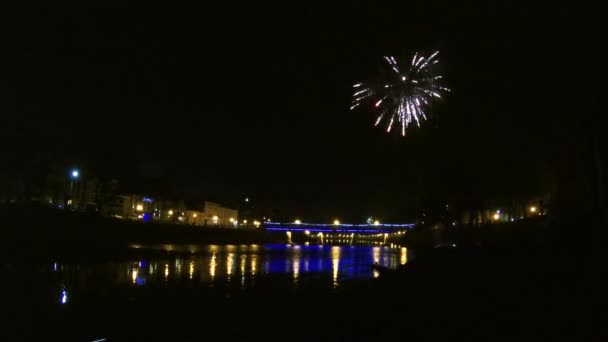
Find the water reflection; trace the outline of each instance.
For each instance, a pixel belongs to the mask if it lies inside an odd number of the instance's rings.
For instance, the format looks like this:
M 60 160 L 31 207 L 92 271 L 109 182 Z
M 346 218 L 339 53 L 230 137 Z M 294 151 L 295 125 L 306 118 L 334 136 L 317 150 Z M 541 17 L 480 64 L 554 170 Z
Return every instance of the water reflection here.
M 332 285 L 336 288 L 339 284 L 338 280 L 339 272 L 339 268 L 341 247 L 337 246 L 333 246 L 331 250 L 332 270 L 332 276 L 333 274 L 332 281 Z
M 66 289 L 62 290 L 60 297 L 60 303 L 62 304 L 66 304 L 68 301 L 68 297 Z
M 234 257 L 234 253 L 228 253 L 227 257 L 226 268 L 226 272 L 227 280 L 230 281 L 231 275 L 232 277 L 233 269 Z
M 401 265 L 405 265 L 407 262 L 407 249 L 406 247 L 402 247 L 400 250 L 400 263 Z
M 157 284 L 177 284 L 183 281 L 195 282 L 206 285 L 232 286 L 243 289 L 252 287 L 262 278 L 273 277 L 271 284 L 287 281 L 282 286 L 300 288 L 312 282 L 318 282 L 329 288 L 340 287 L 345 281 L 358 278 L 376 278 L 382 275 L 372 268 L 372 264 L 390 268 L 395 268 L 408 262 L 408 251 L 406 247 L 353 246 L 292 245 L 256 245 L 224 246 L 214 245 L 200 246 L 184 245 L 140 246 L 137 250 L 143 253 L 137 260 L 85 266 L 53 263 L 47 266 L 47 272 L 52 273 L 60 286 L 55 300 L 63 304 L 68 303 L 68 293 L 67 288 L 78 293 L 90 283 L 119 284 L 136 287 Z M 166 250 L 170 247 L 175 252 L 168 255 L 163 253 L 156 257 L 143 257 L 143 255 L 159 255 L 155 253 L 149 253 L 149 249 Z M 190 250 L 198 250 L 196 254 L 191 254 Z M 85 277 L 91 277 L 92 281 L 86 281 Z
M 217 258 L 215 250 L 212 255 L 211 260 L 209 264 L 209 272 L 212 283 L 215 279 L 215 272 L 217 264 L 216 260 Z

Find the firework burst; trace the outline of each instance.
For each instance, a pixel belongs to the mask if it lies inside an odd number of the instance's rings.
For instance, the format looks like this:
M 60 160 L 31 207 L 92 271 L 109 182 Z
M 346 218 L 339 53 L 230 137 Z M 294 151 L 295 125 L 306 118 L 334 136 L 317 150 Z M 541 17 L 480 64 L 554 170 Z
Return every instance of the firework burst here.
M 441 99 L 444 92 L 449 92 L 449 89 L 440 85 L 441 76 L 433 73 L 433 67 L 438 61 L 437 57 L 438 51 L 427 58 L 416 53 L 406 67 L 401 67 L 394 57 L 383 57 L 389 69 L 388 76 L 385 81 L 375 84 L 358 83 L 354 85 L 353 101 L 350 109 L 352 110 L 363 104 L 370 103 L 377 114 L 375 125 L 378 126 L 383 120 L 388 121 L 387 132 L 391 130 L 396 123 L 401 126 L 401 132 L 404 137 L 406 131 L 411 124 L 415 124 L 420 127 L 421 122 L 427 119 L 425 108 L 435 99 Z

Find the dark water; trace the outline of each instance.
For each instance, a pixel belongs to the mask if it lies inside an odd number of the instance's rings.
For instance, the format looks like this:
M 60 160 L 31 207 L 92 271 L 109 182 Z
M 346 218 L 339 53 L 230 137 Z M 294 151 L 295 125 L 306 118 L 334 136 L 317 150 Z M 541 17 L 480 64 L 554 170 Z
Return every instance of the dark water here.
M 3 293 L 7 294 L 5 314 L 11 312 L 11 321 L 15 322 L 14 329 L 10 330 L 8 339 L 27 340 L 47 336 L 60 340 L 93 340 L 97 337 L 142 335 L 155 339 L 155 330 L 140 331 L 131 327 L 161 324 L 163 333 L 174 339 L 174 326 L 180 326 L 186 320 L 195 325 L 201 317 L 212 316 L 205 322 L 207 331 L 243 333 L 229 328 L 236 322 L 247 322 L 252 325 L 275 329 L 264 315 L 254 315 L 243 321 L 234 313 L 253 310 L 282 320 L 281 309 L 287 301 L 292 308 L 306 308 L 308 303 L 316 301 L 315 309 L 344 290 L 350 281 L 375 278 L 381 275 L 370 267 L 375 263 L 390 268 L 396 268 L 408 261 L 408 249 L 398 246 L 349 246 L 272 244 L 268 245 L 181 245 L 131 246 L 129 253 L 120 253 L 120 260 L 106 259 L 65 261 L 37 261 L 24 259 L 20 262 L 4 262 L 3 267 Z M 180 330 L 179 334 L 190 336 L 191 332 Z M 35 321 L 37 329 L 28 328 Z M 285 312 L 292 315 L 302 310 Z
M 131 245 L 137 256 L 130 260 L 90 263 L 69 263 L 53 262 L 37 265 L 4 265 L 9 269 L 14 269 L 12 281 L 19 282 L 24 280 L 15 278 L 35 278 L 40 282 L 41 294 L 47 297 L 42 301 L 54 301 L 58 304 L 71 304 L 88 292 L 105 290 L 111 291 L 115 288 L 198 286 L 203 287 L 253 289 L 263 280 L 266 284 L 276 281 L 282 287 L 300 288 L 314 282 L 316 287 L 339 288 L 342 283 L 351 280 L 379 277 L 379 273 L 370 267 L 375 263 L 390 268 L 395 268 L 407 262 L 408 254 L 406 247 L 392 246 L 345 246 L 272 244 L 268 245 L 166 245 L 149 246 Z

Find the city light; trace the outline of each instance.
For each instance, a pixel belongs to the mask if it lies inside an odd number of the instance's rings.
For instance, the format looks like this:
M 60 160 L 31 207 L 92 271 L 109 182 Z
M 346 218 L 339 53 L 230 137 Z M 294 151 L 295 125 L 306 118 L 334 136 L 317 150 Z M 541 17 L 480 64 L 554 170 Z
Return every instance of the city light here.
M 499 213 L 495 213 L 493 216 L 494 221 L 495 220 L 499 220 L 500 219 L 500 215 Z
M 144 209 L 142 204 L 137 204 L 136 206 L 136 210 L 141 212 Z
M 243 220 L 243 223 L 246 224 L 247 224 L 247 220 Z
M 70 174 L 71 176 L 71 178 L 75 179 L 79 178 L 80 174 L 78 170 L 74 169 L 75 170 L 72 170 Z
M 235 219 L 234 221 L 234 218 L 229 218 L 229 222 L 234 223 Z
M 375 220 L 374 223 L 374 225 L 379 226 L 377 225 L 381 225 L 380 224 L 379 220 Z
M 219 220 L 218 216 L 214 216 L 212 217 L 213 223 L 218 223 L 218 218 Z
M 538 209 L 534 206 L 531 206 L 529 210 L 530 210 L 531 213 L 535 213 L 537 210 Z
M 170 216 L 174 214 L 173 210 L 169 210 L 168 213 L 169 217 Z
M 194 212 L 193 217 L 196 218 L 197 216 L 196 212 L 195 214 Z
M 339 225 L 340 224 L 339 219 L 338 221 L 337 219 L 333 221 L 334 226 L 335 225 Z
M 298 219 L 297 219 L 293 222 L 296 224 L 301 224 L 301 221 Z
M 256 220 L 257 221 L 253 221 L 253 223 L 256 228 L 260 226 L 261 223 L 260 222 Z
M 245 199 L 245 202 L 249 202 L 249 198 L 247 196 Z
M 308 230 L 306 230 L 304 231 L 305 235 L 310 235 L 310 231 Z

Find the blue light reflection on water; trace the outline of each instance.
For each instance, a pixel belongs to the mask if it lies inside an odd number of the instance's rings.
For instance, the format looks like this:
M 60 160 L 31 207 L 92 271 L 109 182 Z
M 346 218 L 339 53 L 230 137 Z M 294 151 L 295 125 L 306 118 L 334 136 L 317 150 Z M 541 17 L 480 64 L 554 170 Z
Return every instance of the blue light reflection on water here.
M 266 245 L 208 245 L 196 246 L 194 254 L 192 245 L 173 245 L 139 246 L 135 250 L 143 255 L 132 261 L 116 261 L 92 265 L 60 264 L 54 273 L 59 284 L 63 284 L 75 293 L 86 292 L 91 283 L 97 287 L 116 286 L 140 287 L 153 286 L 190 286 L 213 287 L 227 285 L 243 289 L 255 287 L 260 281 L 283 284 L 287 286 L 300 287 L 311 281 L 330 288 L 340 287 L 343 282 L 354 279 L 371 279 L 379 276 L 378 272 L 373 270 L 371 266 L 376 264 L 389 268 L 395 268 L 408 262 L 407 248 L 399 246 L 350 246 L 270 244 Z M 63 305 L 68 302 L 67 292 L 61 292 L 59 300 Z M 87 280 L 90 276 L 95 282 Z
M 377 273 L 372 270 L 371 265 L 376 264 L 393 269 L 407 262 L 407 249 L 402 247 L 307 245 L 269 244 L 264 246 L 252 245 L 218 245 L 200 246 L 197 253 L 186 256 L 182 254 L 191 250 L 191 246 L 167 245 L 146 247 L 152 249 L 160 249 L 173 252 L 187 259 L 188 267 L 180 267 L 184 260 L 178 258 L 174 260 L 143 260 L 132 266 L 131 272 L 136 272 L 133 278 L 135 284 L 140 285 L 160 280 L 169 281 L 178 281 L 186 279 L 203 283 L 231 282 L 238 278 L 242 286 L 246 286 L 254 277 L 291 275 L 295 280 L 307 277 L 329 277 L 335 287 L 344 280 L 378 277 Z M 153 270 L 165 268 L 164 273 L 156 274 Z

